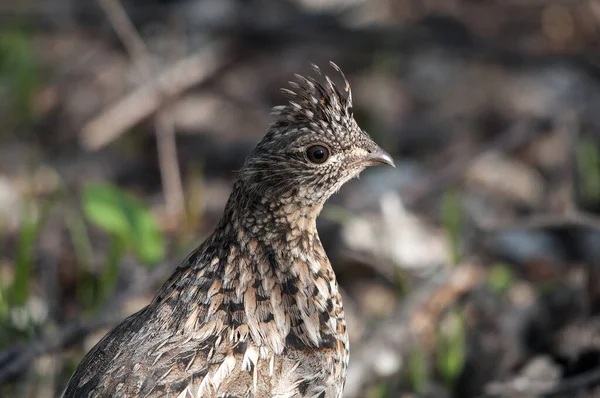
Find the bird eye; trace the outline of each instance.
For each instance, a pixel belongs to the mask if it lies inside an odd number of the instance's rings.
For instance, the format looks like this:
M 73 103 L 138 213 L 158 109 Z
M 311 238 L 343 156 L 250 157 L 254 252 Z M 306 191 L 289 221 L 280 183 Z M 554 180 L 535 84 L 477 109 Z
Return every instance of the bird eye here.
M 313 145 L 307 149 L 306 153 L 309 160 L 314 163 L 319 164 L 324 163 L 329 157 L 329 149 L 322 145 Z

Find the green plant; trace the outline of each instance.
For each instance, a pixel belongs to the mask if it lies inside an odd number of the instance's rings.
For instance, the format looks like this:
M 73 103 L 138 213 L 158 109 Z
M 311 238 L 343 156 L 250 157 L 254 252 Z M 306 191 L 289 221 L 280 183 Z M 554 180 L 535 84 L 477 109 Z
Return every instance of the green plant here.
M 42 226 L 42 221 L 44 217 L 34 215 L 34 203 L 25 201 L 27 210 L 23 211 L 23 220 L 19 232 L 17 246 L 17 251 L 14 270 L 14 279 L 8 289 L 7 298 L 9 307 L 26 305 L 25 304 L 29 296 L 31 275 L 33 270 L 33 260 L 34 246 Z
M 411 351 L 408 364 L 408 373 L 409 381 L 413 389 L 417 394 L 422 395 L 426 393 L 428 388 L 428 379 L 429 375 L 428 366 L 428 360 L 425 351 L 418 345 Z
M 576 143 L 576 156 L 577 170 L 580 176 L 581 180 L 580 188 L 582 197 L 586 200 L 591 201 L 600 201 L 600 152 L 596 142 L 588 139 L 583 139 Z
M 7 317 L 9 308 L 9 305 L 6 293 L 6 289 L 4 283 L 4 281 L 0 279 L 0 325 L 4 324 L 5 321 Z
M 165 249 L 163 233 L 159 230 L 157 220 L 146 205 L 131 195 L 114 186 L 106 184 L 96 184 L 87 186 L 83 193 L 83 208 L 86 218 L 94 225 L 122 241 L 127 249 L 131 249 L 140 260 L 146 264 L 153 265 L 161 261 L 164 257 Z
M 441 207 L 441 220 L 443 227 L 448 234 L 451 242 L 452 250 L 452 258 L 453 264 L 457 264 L 461 258 L 460 238 L 463 226 L 461 203 L 461 197 L 456 191 L 447 191 L 443 195 Z
M 461 313 L 455 310 L 448 312 L 442 321 L 438 334 L 437 345 L 437 367 L 443 379 L 447 386 L 452 386 L 457 378 L 461 373 L 464 367 L 466 352 L 466 344 L 464 319 Z
M 152 266 L 159 262 L 163 259 L 165 251 L 164 237 L 153 214 L 143 203 L 131 195 L 112 185 L 106 184 L 94 184 L 86 187 L 83 192 L 82 199 L 83 213 L 89 222 L 111 235 L 111 244 L 108 261 L 100 278 L 103 293 L 105 294 L 114 288 L 117 279 L 121 257 L 127 251 L 133 252 L 143 264 Z M 87 251 L 87 243 L 82 240 L 80 251 Z M 71 228 L 79 229 L 75 223 Z
M 366 392 L 366 398 L 384 398 L 388 396 L 388 390 L 387 385 L 383 382 L 379 382 L 369 387 Z
M 38 84 L 39 76 L 37 60 L 34 54 L 30 38 L 25 33 L 15 30 L 5 30 L 0 32 L 0 93 L 6 102 L 8 100 L 8 113 L 4 115 L 4 119 L 9 118 L 13 123 L 22 121 L 30 116 L 32 99 L 34 91 Z M 7 92 L 2 93 L 3 86 Z
M 88 230 L 81 214 L 77 211 L 73 211 L 67 215 L 66 220 L 67 229 L 72 243 L 79 268 L 83 271 L 76 286 L 76 293 L 79 301 L 85 309 L 93 308 L 96 303 L 96 293 L 95 295 L 96 285 L 92 273 L 92 266 L 91 261 L 93 257 L 93 251 L 91 241 L 89 237 Z
M 491 290 L 498 294 L 503 294 L 512 284 L 514 280 L 514 275 L 509 265 L 500 263 L 493 266 L 490 270 L 488 274 L 487 280 L 487 284 Z

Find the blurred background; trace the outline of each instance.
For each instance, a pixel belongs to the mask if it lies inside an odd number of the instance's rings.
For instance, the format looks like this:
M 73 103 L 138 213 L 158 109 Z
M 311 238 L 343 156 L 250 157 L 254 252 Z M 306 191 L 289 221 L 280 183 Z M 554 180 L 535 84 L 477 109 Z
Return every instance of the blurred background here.
M 337 62 L 353 85 L 355 116 L 363 128 L 396 159 L 397 168 L 373 168 L 344 187 L 325 207 L 317 225 L 342 287 L 352 350 L 345 398 L 426 397 L 600 397 L 600 189 L 600 0 L 97 0 L 0 0 L 0 397 L 57 397 L 80 359 L 111 326 L 148 303 L 156 289 L 188 252 L 209 234 L 220 216 L 239 166 L 269 124 L 269 109 L 286 101 L 279 90 L 297 73 L 310 73 L 310 61 L 335 76 L 327 62 Z

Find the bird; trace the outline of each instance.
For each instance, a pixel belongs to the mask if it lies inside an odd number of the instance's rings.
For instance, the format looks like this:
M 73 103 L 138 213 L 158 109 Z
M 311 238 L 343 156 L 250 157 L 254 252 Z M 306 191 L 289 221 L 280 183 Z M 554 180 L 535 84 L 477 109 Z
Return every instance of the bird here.
M 296 74 L 289 88 L 282 89 L 289 99 L 287 104 L 273 107 L 272 120 L 264 136 L 248 156 L 238 174 L 221 218 L 211 235 L 182 262 L 157 292 L 150 304 L 108 332 L 81 361 L 61 395 L 65 398 L 95 397 L 340 398 L 343 392 L 349 359 L 349 343 L 340 290 L 332 267 L 318 235 L 316 220 L 328 198 L 367 167 L 383 164 L 394 166 L 393 158 L 376 144 L 354 119 L 350 84 L 338 66 L 330 63 L 344 82 L 340 87 L 316 65 L 312 65 L 314 73 L 306 77 Z

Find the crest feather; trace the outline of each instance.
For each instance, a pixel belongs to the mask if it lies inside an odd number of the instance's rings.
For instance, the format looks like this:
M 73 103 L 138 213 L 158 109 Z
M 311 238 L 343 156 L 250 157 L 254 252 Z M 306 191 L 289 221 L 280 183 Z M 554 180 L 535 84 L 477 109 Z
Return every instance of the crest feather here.
M 335 63 L 330 62 L 331 67 L 341 76 L 344 84 L 342 92 L 330 77 L 324 74 L 317 65 L 311 63 L 314 73 L 323 79 L 323 83 L 312 76 L 294 75 L 297 80 L 289 82 L 291 88 L 283 88 L 282 91 L 290 100 L 287 105 L 274 107 L 272 114 L 278 116 L 279 122 L 283 121 L 303 123 L 310 122 L 330 122 L 345 117 L 352 117 L 352 97 L 350 85 L 345 75 Z

